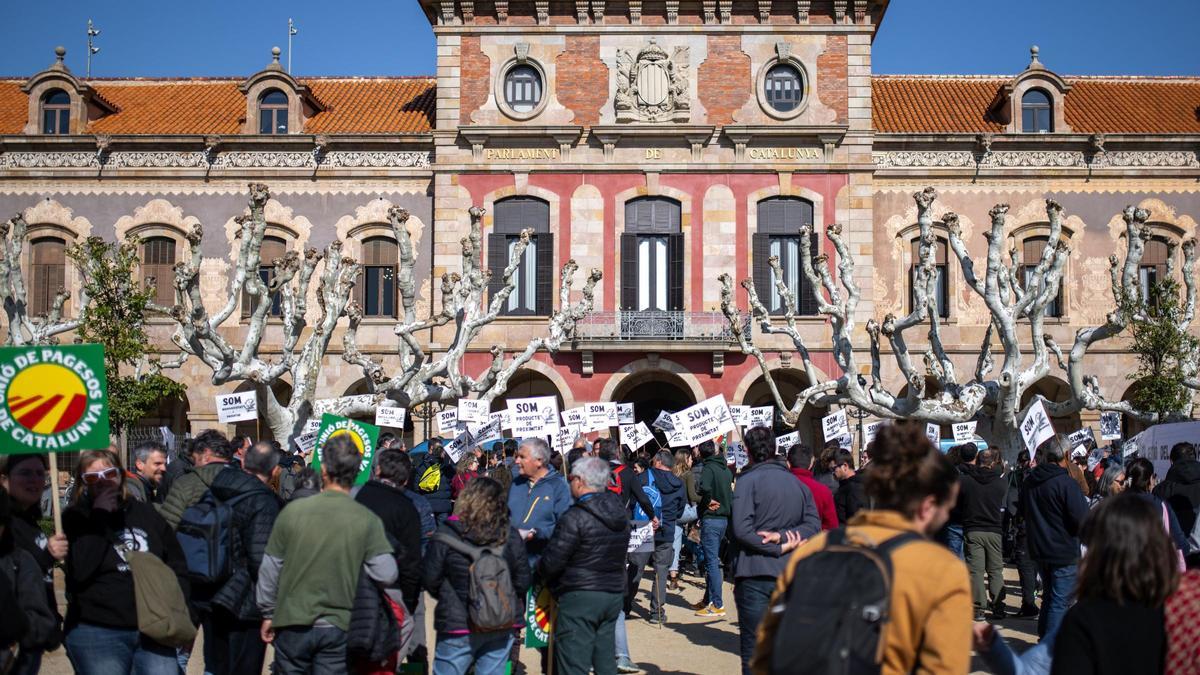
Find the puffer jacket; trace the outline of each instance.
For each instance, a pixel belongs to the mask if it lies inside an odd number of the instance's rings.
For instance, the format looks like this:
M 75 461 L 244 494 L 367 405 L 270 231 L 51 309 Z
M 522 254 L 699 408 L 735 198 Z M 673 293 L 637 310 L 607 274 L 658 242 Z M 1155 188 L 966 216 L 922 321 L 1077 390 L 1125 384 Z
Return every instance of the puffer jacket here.
M 232 564 L 233 574 L 216 589 L 209 589 L 193 584 L 194 597 L 202 602 L 211 593 L 210 602 L 225 609 L 242 621 L 256 621 L 262 618 L 255 601 L 258 572 L 273 525 L 282 507 L 282 502 L 272 490 L 255 477 L 229 465 L 224 470 L 218 471 L 212 481 L 211 487 L 214 497 L 222 501 L 229 501 L 241 495 L 248 495 L 233 504 L 235 537 Z
M 424 560 L 422 575 L 423 586 L 437 601 L 434 618 L 434 627 L 438 634 L 465 634 L 470 632 L 468 624 L 468 593 L 471 561 L 468 556 L 451 549 L 436 537 L 430 541 Z M 527 590 L 531 582 L 531 574 L 524 546 L 519 533 L 511 528 L 504 549 L 504 555 L 509 567 L 510 576 L 514 592 L 514 607 L 523 608 Z M 462 524 L 455 518 L 449 519 L 443 529 L 451 531 L 447 533 L 474 545 L 480 544 L 462 534 Z
M 547 582 L 555 595 L 581 590 L 624 594 L 627 584 L 624 564 L 630 533 L 628 512 L 619 496 L 610 491 L 584 495 L 560 518 L 554 534 L 537 565 L 538 577 Z
M 200 467 L 187 470 L 176 478 L 162 504 L 153 505 L 173 529 L 177 528 L 183 513 L 187 508 L 198 502 L 214 479 L 217 473 L 230 466 L 224 463 L 211 463 Z

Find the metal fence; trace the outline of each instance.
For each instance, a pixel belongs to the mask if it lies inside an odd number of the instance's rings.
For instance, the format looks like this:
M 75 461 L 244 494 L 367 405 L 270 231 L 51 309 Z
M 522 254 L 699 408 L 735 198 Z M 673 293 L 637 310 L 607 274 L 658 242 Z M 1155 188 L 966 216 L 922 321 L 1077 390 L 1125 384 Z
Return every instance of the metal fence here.
M 596 341 L 617 340 L 727 342 L 732 344 L 735 340 L 724 314 L 716 312 L 648 311 L 617 311 L 613 312 L 591 312 L 576 324 L 575 339 Z M 750 335 L 750 317 L 746 315 L 744 323 L 745 334 Z

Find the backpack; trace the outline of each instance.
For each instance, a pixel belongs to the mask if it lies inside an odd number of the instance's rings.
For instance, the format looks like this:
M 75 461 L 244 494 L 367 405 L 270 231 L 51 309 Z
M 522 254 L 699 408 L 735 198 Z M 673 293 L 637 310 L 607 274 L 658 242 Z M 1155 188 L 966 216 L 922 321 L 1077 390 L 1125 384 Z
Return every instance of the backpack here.
M 646 473 L 648 477 L 647 484 L 643 487 L 643 491 L 651 503 L 653 511 L 653 518 L 657 518 L 661 520 L 662 512 L 662 498 L 661 493 L 656 485 L 653 469 L 647 469 Z M 635 504 L 633 514 L 633 520 L 638 521 L 646 521 L 651 520 L 651 516 L 645 513 L 640 504 Z
M 823 550 L 797 562 L 791 582 L 780 600 L 769 608 L 769 613 L 780 615 L 773 637 L 769 673 L 794 675 L 835 673 L 849 675 L 880 673 L 884 648 L 883 629 L 889 620 L 892 575 L 891 554 L 896 548 L 924 538 L 913 532 L 901 534 L 877 546 L 847 540 L 845 528 L 829 531 Z
M 613 468 L 610 473 L 607 490 L 621 496 L 623 492 L 623 485 L 622 474 L 626 467 L 623 463 Z
M 216 498 L 210 487 L 198 501 L 184 510 L 176 530 L 176 537 L 185 557 L 189 579 L 200 584 L 215 584 L 223 581 L 232 575 L 236 532 L 234 525 L 234 505 L 253 493 L 247 492 L 225 501 Z
M 439 462 L 434 461 L 426 465 L 421 472 L 417 486 L 420 492 L 427 494 L 432 493 L 437 491 L 441 485 L 442 479 L 442 470 Z
M 468 595 L 468 623 L 473 632 L 488 632 L 511 631 L 515 622 L 520 616 L 521 608 L 514 603 L 515 594 L 508 563 L 504 553 L 504 546 L 488 547 L 478 547 L 463 540 L 452 531 L 443 528 L 434 534 L 434 540 L 442 542 L 452 550 L 459 552 L 470 559 Z

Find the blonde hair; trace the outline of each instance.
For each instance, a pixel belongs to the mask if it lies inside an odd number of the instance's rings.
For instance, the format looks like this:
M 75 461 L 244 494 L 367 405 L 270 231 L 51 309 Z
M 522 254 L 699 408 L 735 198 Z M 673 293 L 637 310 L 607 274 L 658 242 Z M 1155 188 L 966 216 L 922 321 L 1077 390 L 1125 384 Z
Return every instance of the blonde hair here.
M 675 463 L 672 468 L 672 472 L 676 477 L 683 478 L 687 473 L 691 471 L 691 453 L 686 450 L 677 450 L 674 456 Z

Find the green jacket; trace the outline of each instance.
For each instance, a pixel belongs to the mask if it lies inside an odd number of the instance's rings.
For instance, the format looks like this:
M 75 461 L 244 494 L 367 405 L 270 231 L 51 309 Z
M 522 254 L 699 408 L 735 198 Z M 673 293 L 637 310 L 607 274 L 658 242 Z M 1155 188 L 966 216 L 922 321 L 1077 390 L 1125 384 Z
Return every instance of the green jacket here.
M 720 517 L 726 519 L 730 517 L 733 498 L 732 481 L 732 475 L 726 463 L 723 455 L 719 453 L 703 460 L 699 489 L 698 490 L 701 498 L 697 508 L 702 518 Z M 707 510 L 710 499 L 719 502 L 719 507 L 714 510 Z
M 156 505 L 160 514 L 174 530 L 178 525 L 183 513 L 187 508 L 199 501 L 207 490 L 217 474 L 228 465 L 224 463 L 211 463 L 198 468 L 188 470 L 177 478 L 173 483 L 164 504 Z

